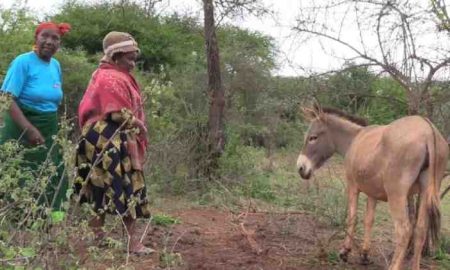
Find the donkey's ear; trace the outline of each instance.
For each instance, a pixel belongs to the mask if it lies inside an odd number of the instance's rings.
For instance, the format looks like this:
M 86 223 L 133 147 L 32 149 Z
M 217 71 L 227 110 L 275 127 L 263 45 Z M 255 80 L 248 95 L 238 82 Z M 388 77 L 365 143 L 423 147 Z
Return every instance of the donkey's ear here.
M 322 106 L 320 104 L 316 98 L 314 101 L 313 109 L 316 111 L 317 116 L 319 116 L 323 114 Z
M 319 116 L 316 110 L 312 108 L 305 107 L 301 107 L 301 109 L 303 116 L 307 121 L 311 121 L 315 119 Z

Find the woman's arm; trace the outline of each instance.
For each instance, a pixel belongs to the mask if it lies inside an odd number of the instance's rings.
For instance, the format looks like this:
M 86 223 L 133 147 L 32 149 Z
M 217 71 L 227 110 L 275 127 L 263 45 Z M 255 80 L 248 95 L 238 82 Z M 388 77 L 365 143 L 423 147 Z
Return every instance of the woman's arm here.
M 24 115 L 22 111 L 14 100 L 13 99 L 11 105 L 10 109 L 10 113 L 11 117 L 16 124 L 23 130 L 25 131 L 25 135 L 27 139 L 30 144 L 35 145 L 43 144 L 45 141 L 44 137 L 41 134 L 37 128 L 32 125 Z
M 129 121 L 129 124 L 132 126 L 138 127 L 140 131 L 147 133 L 147 129 L 144 123 L 135 117 L 131 115 L 131 112 L 126 113 L 124 112 L 115 112 L 111 113 L 111 119 L 116 122 L 118 123 L 122 123 L 125 121 Z
M 29 143 L 33 145 L 41 144 L 45 142 L 44 138 L 41 134 L 27 119 L 15 101 L 13 97 L 19 97 L 24 87 L 28 72 L 27 56 L 22 55 L 13 60 L 9 67 L 1 89 L 1 91 L 10 94 L 12 99 L 9 113 L 10 113 L 12 119 L 21 129 L 25 131 L 25 135 Z

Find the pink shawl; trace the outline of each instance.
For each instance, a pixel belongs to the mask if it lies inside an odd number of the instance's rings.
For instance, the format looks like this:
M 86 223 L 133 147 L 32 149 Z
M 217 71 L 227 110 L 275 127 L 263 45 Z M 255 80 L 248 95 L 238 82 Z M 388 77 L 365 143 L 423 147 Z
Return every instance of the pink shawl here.
M 108 63 L 101 63 L 99 67 L 93 74 L 87 89 L 80 103 L 78 110 L 79 122 L 80 128 L 87 124 L 106 119 L 107 116 L 113 112 L 119 112 L 124 108 L 130 110 L 134 116 L 145 123 L 145 114 L 143 108 L 143 103 L 139 87 L 133 76 L 129 73 L 120 69 L 113 65 Z M 147 135 L 142 130 L 138 136 L 128 136 L 127 145 L 127 149 L 130 155 L 134 169 L 138 170 L 142 170 L 145 159 L 145 154 L 148 142 Z

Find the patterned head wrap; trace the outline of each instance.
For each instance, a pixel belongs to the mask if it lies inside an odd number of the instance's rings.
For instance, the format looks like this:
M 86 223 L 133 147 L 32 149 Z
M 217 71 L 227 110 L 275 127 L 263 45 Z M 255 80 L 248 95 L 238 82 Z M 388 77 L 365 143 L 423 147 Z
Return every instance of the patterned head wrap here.
M 104 37 L 103 42 L 103 50 L 105 55 L 102 60 L 103 61 L 111 62 L 114 54 L 119 53 L 136 52 L 140 52 L 138 45 L 134 38 L 130 34 L 123 32 L 116 32 L 114 31 L 109 33 Z

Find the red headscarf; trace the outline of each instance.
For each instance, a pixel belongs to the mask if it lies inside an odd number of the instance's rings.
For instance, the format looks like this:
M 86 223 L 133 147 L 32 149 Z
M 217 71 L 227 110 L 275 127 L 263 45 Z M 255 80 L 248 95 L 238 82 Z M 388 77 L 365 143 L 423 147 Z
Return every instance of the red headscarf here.
M 45 29 L 49 29 L 54 30 L 59 33 L 60 36 L 62 36 L 71 30 L 71 28 L 70 24 L 66 23 L 62 23 L 58 24 L 51 22 L 41 22 L 37 27 L 35 31 L 35 37 L 37 37 L 40 32 Z

